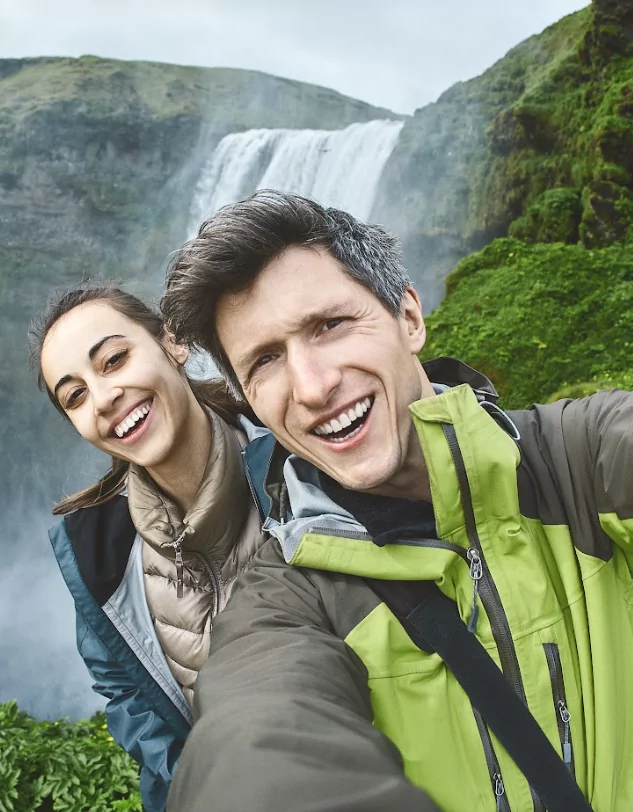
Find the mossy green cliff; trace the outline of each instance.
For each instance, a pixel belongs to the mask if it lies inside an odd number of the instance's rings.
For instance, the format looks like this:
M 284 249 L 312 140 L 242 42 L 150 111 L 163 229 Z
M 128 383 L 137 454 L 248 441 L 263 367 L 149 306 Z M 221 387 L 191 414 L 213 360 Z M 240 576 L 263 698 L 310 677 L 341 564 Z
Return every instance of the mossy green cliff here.
M 445 281 L 447 299 L 429 319 L 430 340 L 423 357 L 439 353 L 455 354 L 489 370 L 509 406 L 522 406 L 563 393 L 578 394 L 613 385 L 633 388 L 633 323 L 630 316 L 633 290 L 633 6 L 626 0 L 596 0 L 592 6 L 567 18 L 516 49 L 470 86 L 486 113 L 479 121 L 485 137 L 462 167 L 464 187 L 460 240 L 456 248 L 476 248 L 496 237 L 509 237 L 460 262 Z M 501 66 L 508 87 L 506 101 L 498 84 Z M 431 248 L 428 256 L 433 263 L 432 243 L 425 231 L 420 240 Z M 545 53 L 546 59 L 537 69 L 537 53 Z M 529 68 L 521 60 L 530 52 Z

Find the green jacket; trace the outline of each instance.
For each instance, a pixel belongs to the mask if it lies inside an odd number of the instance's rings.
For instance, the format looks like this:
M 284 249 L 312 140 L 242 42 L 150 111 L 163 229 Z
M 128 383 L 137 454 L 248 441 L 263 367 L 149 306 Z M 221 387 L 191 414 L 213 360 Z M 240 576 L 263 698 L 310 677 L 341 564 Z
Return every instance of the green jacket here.
M 469 622 L 477 603 L 476 634 L 528 706 L 569 767 L 596 812 L 631 812 L 633 797 L 633 394 L 615 391 L 509 414 L 521 439 L 480 405 L 471 387 L 463 384 L 411 405 L 410 410 L 429 471 L 438 539 L 403 539 L 378 548 L 359 524 L 319 490 L 313 468 L 291 456 L 284 465 L 291 518 L 283 523 L 268 520 L 276 540 L 265 546 L 215 627 L 212 656 L 199 675 L 195 710 L 198 720 L 182 756 L 168 808 L 177 812 L 230 811 L 286 812 L 410 810 L 456 812 L 527 812 L 543 808 L 517 767 L 472 708 L 468 698 L 438 656 L 417 649 L 385 604 L 380 601 L 362 578 L 433 579 Z M 482 578 L 475 583 L 473 558 L 483 566 Z

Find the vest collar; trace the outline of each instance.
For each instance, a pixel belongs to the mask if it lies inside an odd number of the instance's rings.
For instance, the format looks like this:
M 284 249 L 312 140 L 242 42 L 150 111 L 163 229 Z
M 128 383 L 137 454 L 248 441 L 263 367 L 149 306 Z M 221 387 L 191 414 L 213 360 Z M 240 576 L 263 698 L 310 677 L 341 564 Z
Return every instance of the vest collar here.
M 249 512 L 251 501 L 241 459 L 241 447 L 244 441 L 242 433 L 229 427 L 218 415 L 207 409 L 212 429 L 212 444 L 210 456 L 194 502 L 184 517 L 176 503 L 161 491 L 143 468 L 131 464 L 128 479 L 128 496 L 130 513 L 137 530 L 146 542 L 160 552 L 173 554 L 173 541 L 179 537 L 183 549 L 202 553 L 209 560 L 224 560 L 233 546 Z

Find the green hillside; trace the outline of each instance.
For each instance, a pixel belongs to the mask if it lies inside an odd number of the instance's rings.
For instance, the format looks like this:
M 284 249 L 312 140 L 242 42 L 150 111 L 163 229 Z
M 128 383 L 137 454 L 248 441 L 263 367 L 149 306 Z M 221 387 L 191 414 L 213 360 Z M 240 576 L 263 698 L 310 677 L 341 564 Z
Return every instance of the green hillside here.
M 633 224 L 633 6 L 622 0 L 596 0 L 593 6 L 548 29 L 542 38 L 565 35 L 568 46 L 538 69 L 525 70 L 511 51 L 507 77 L 526 90 L 494 117 L 487 131 L 487 149 L 480 162 L 481 179 L 471 197 L 472 214 L 496 225 L 497 236 L 508 235 L 460 262 L 446 280 L 447 296 L 440 308 L 428 318 L 430 339 L 422 357 L 445 353 L 457 355 L 489 372 L 509 406 L 521 407 L 565 393 L 585 394 L 607 385 L 633 388 Z

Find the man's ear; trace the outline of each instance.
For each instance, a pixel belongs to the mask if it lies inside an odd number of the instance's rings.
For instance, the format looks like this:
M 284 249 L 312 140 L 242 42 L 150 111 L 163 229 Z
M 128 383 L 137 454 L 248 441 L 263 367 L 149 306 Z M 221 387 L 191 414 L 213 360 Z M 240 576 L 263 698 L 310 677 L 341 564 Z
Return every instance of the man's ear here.
M 401 309 L 401 315 L 404 321 L 406 327 L 408 339 L 412 354 L 416 354 L 420 352 L 424 345 L 426 340 L 426 329 L 422 314 L 422 306 L 418 293 L 412 286 L 408 286 L 403 297 Z
M 179 367 L 183 367 L 189 356 L 189 349 L 187 345 L 181 343 L 177 343 L 172 332 L 168 329 L 165 329 L 162 341 L 164 348 L 173 359 Z

